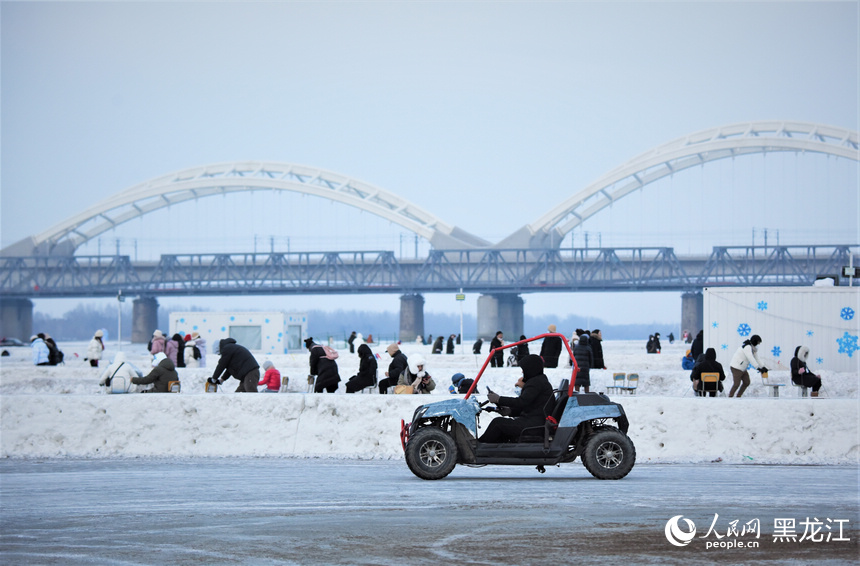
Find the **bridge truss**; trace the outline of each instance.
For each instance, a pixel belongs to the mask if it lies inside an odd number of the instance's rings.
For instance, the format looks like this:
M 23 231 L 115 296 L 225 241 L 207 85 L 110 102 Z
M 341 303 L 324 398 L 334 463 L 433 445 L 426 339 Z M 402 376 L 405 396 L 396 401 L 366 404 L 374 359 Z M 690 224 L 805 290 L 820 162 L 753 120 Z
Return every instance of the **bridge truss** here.
M 124 295 L 155 296 L 254 294 L 265 295 L 372 293 L 426 293 L 441 292 L 518 293 L 594 291 L 689 291 L 711 286 L 798 286 L 811 285 L 819 275 L 838 275 L 860 246 L 832 245 L 824 246 L 716 246 L 708 257 L 678 257 L 672 248 L 658 247 L 637 248 L 432 250 L 425 260 L 398 260 L 392 251 L 380 251 L 162 255 L 159 262 L 132 262 L 128 256 L 40 256 L 0 258 L 0 293 L 6 298 L 114 297 L 121 289 Z

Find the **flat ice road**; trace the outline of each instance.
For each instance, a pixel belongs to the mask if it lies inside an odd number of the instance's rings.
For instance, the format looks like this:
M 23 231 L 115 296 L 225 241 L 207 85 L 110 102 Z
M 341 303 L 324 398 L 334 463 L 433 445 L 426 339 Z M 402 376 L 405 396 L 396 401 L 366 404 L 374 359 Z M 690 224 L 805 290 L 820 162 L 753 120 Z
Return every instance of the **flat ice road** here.
M 474 468 L 459 466 L 445 480 L 424 481 L 414 477 L 403 462 L 314 459 L 185 458 L 181 459 L 0 460 L 2 516 L 0 520 L 0 555 L 4 564 L 393 564 L 588 564 L 597 562 L 639 564 L 809 564 L 856 564 L 860 553 L 857 466 L 783 466 L 710 464 L 638 465 L 621 481 L 594 480 L 579 462 L 548 469 L 542 476 L 533 467 L 493 466 Z M 681 539 L 695 525 L 695 536 L 684 546 L 674 546 L 667 537 L 667 521 L 681 514 L 676 531 Z

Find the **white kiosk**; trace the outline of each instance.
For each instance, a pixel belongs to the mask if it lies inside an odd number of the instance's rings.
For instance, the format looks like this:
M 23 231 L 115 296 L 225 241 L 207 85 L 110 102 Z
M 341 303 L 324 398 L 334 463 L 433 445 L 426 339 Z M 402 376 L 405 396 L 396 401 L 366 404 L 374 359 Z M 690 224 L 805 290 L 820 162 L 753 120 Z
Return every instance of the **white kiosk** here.
M 265 354 L 281 354 L 302 350 L 302 340 L 307 337 L 307 315 L 303 313 L 288 313 L 276 311 L 256 312 L 216 312 L 191 311 L 169 313 L 169 336 L 178 333 L 183 336 L 196 331 L 205 339 L 212 349 L 223 338 L 233 338 L 239 344 L 251 350 Z

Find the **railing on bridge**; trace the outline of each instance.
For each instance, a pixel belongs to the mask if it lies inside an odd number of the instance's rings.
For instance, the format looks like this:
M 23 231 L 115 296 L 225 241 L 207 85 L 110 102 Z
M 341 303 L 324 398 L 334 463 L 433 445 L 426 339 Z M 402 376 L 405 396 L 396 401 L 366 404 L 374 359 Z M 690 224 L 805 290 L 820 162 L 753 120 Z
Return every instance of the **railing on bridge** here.
M 398 260 L 391 251 L 316 252 L 163 255 L 158 262 L 132 262 L 128 256 L 41 256 L 0 258 L 0 294 L 11 298 L 113 296 L 121 289 L 126 295 L 289 294 L 306 293 L 389 293 L 470 291 L 483 293 L 565 291 L 695 290 L 708 286 L 811 285 L 819 275 L 837 275 L 860 245 L 831 245 L 823 246 L 716 246 L 708 257 L 677 257 L 672 248 L 652 247 L 522 250 L 432 250 L 425 260 Z

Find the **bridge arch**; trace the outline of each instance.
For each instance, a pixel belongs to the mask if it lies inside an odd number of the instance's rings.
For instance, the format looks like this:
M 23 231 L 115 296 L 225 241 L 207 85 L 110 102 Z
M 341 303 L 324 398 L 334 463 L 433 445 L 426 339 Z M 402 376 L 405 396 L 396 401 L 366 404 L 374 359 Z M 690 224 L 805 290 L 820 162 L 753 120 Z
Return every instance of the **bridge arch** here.
M 858 147 L 858 132 L 831 126 L 803 122 L 760 121 L 740 123 L 701 131 L 677 139 L 650 150 L 632 159 L 601 177 L 548 212 L 532 223 L 521 228 L 494 246 L 498 248 L 551 248 L 559 246 L 566 234 L 606 207 L 637 189 L 682 170 L 716 160 L 751 154 L 774 152 L 815 152 L 860 161 Z
M 250 161 L 215 164 L 184 170 L 147 181 L 110 196 L 93 206 L 35 236 L 31 236 L 2 250 L 3 256 L 58 255 L 72 255 L 81 244 L 124 223 L 159 209 L 189 200 L 241 191 L 268 190 L 284 190 L 322 197 L 358 208 L 400 225 L 427 240 L 436 248 L 469 248 L 490 246 L 488 242 L 442 220 L 425 210 L 388 191 L 337 173 L 295 164 Z

